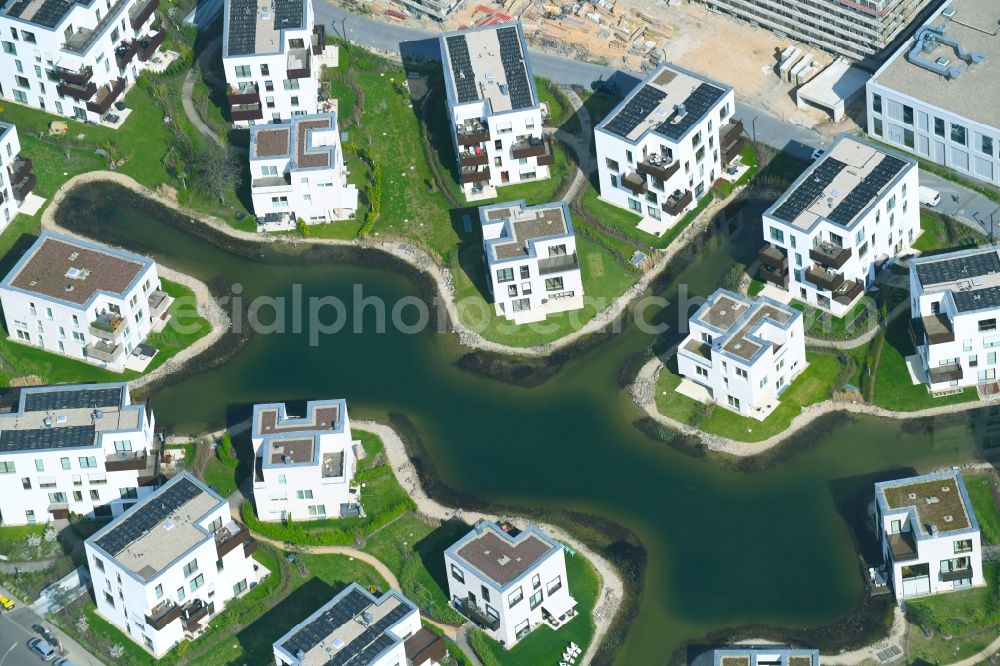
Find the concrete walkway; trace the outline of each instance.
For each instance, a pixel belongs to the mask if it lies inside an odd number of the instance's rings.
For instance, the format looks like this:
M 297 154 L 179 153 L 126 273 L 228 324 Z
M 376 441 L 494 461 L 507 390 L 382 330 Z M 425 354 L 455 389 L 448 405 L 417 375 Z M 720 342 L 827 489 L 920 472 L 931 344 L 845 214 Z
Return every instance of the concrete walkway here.
M 226 145 L 222 138 L 205 123 L 196 111 L 193 104 L 193 92 L 196 71 L 193 67 L 187 73 L 184 80 L 182 90 L 182 107 L 188 119 L 200 133 L 213 142 L 220 148 L 224 148 Z M 217 78 L 212 75 L 209 61 L 211 57 L 217 55 L 221 42 L 221 34 L 209 42 L 198 57 L 199 68 L 204 78 L 214 85 L 219 85 Z M 222 82 L 223 87 L 226 82 Z

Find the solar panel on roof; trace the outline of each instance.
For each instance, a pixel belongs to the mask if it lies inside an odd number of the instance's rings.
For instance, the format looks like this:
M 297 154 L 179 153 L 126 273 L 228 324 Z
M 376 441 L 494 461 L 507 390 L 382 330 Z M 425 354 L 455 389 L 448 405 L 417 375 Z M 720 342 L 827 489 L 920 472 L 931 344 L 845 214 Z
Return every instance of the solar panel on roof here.
M 255 47 L 257 16 L 257 5 L 256 0 L 228 0 L 229 8 L 228 55 L 246 55 L 254 53 Z
M 825 189 L 847 165 L 836 158 L 826 157 L 815 168 L 788 196 L 782 204 L 775 209 L 774 216 L 792 223 L 805 210 L 821 197 Z
M 851 222 L 859 212 L 875 199 L 883 188 L 895 178 L 905 165 L 904 161 L 886 154 L 881 161 L 871 170 L 833 210 L 827 217 L 832 221 L 845 226 Z
M 499 28 L 496 32 L 499 45 L 501 62 L 504 69 L 508 88 L 508 92 L 513 110 L 532 107 L 534 103 L 518 32 L 516 27 Z
M 1000 257 L 995 250 L 975 254 L 950 258 L 944 258 L 939 261 L 915 264 L 918 278 L 923 285 L 951 282 L 992 274 L 1000 273 Z
M 996 308 L 1000 307 L 1000 287 L 988 287 L 971 291 L 952 291 L 952 295 L 955 301 L 956 307 L 959 312 L 965 312 L 988 308 Z
M 0 432 L 0 450 L 4 452 L 82 447 L 93 445 L 95 441 L 95 428 L 93 424 L 82 426 L 62 426 L 39 428 L 27 430 L 23 429 L 13 429 Z
M 457 102 L 462 103 L 477 101 L 479 97 L 467 43 L 464 35 L 454 35 L 446 38 L 452 74 L 456 90 Z
M 679 118 L 676 111 L 670 119 L 659 124 L 655 131 L 668 138 L 676 140 L 683 136 L 692 126 L 702 119 L 712 107 L 724 94 L 723 90 L 707 83 L 701 83 L 687 98 L 684 102 L 684 115 Z
M 303 0 L 274 0 L 272 4 L 275 17 L 275 26 L 279 29 L 298 29 L 303 27 Z
M 33 23 L 50 28 L 55 28 L 67 14 L 74 4 L 74 0 L 45 0 L 35 11 L 29 20 Z M 31 0 L 20 0 L 13 4 L 7 12 L 9 16 L 20 18 L 27 8 L 32 4 Z M 80 2 L 85 5 L 90 3 Z
M 188 478 L 182 478 L 157 493 L 143 505 L 134 508 L 123 517 L 118 524 L 94 542 L 112 556 L 116 556 L 131 544 L 148 533 L 161 524 L 178 509 L 201 493 L 202 489 Z
M 52 411 L 63 409 L 71 409 L 117 407 L 121 405 L 123 389 L 119 387 L 112 388 L 82 388 L 65 390 L 33 392 L 25 394 L 25 412 Z
M 616 116 L 605 125 L 605 129 L 625 138 L 655 110 L 662 100 L 666 97 L 666 93 L 649 85 L 644 85 L 633 95 L 629 99 Z

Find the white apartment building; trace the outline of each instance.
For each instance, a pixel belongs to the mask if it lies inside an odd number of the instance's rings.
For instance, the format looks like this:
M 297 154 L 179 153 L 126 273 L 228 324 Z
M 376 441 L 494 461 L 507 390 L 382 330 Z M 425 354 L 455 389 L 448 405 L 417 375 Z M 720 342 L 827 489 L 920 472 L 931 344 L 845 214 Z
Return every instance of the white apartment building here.
M 455 608 L 508 649 L 545 621 L 555 628 L 575 616 L 576 600 L 570 595 L 563 546 L 532 524 L 523 531 L 506 522 L 500 524 L 481 519 L 469 533 L 444 552 L 451 600 Z
M 661 65 L 598 124 L 594 132 L 601 199 L 650 219 L 654 235 L 660 235 L 672 226 L 708 192 L 725 165 L 739 155 L 744 143 L 742 125 L 731 120 L 735 105 L 733 89 L 672 65 Z
M 44 231 L 0 284 L 0 301 L 10 339 L 70 357 L 91 362 L 114 371 L 122 371 L 129 356 L 143 341 L 160 318 L 166 315 L 171 299 L 166 293 L 161 291 L 155 263 L 149 258 L 97 244 Z
M 358 203 L 358 189 L 347 181 L 347 171 L 335 113 L 324 114 L 296 116 L 288 124 L 271 123 L 252 126 L 250 153 L 251 194 L 259 231 L 294 228 L 297 219 L 302 219 L 309 225 L 354 217 Z
M 543 136 L 542 115 L 522 24 L 517 22 L 441 34 L 440 41 L 446 93 L 454 143 L 458 160 L 458 174 L 465 196 L 475 198 L 493 198 L 499 186 L 548 178 L 553 158 L 550 144 Z
M 764 246 L 759 254 L 761 279 L 788 291 L 791 296 L 839 316 L 848 313 L 872 284 L 878 272 L 894 258 L 908 250 L 920 231 L 918 169 L 915 161 L 892 154 L 843 134 L 834 143 L 825 155 L 813 163 L 763 215 Z
M 960 174 L 1000 186 L 1000 63 L 1000 33 L 996 30 L 1000 17 L 1000 4 L 993 0 L 950 0 L 943 3 L 919 29 L 878 70 L 866 85 L 868 134 L 878 140 L 954 170 Z
M 888 578 L 897 600 L 984 585 L 980 530 L 961 475 L 957 470 L 941 472 L 875 484 L 875 526 L 882 550 Z
M 274 663 L 280 666 L 309 666 L 323 664 L 356 664 L 360 666 L 435 666 L 445 658 L 446 647 L 442 639 L 422 626 L 418 607 L 399 592 L 391 589 L 378 598 L 356 583 L 351 584 L 273 644 Z
M 996 325 L 1000 314 L 1000 259 L 996 248 L 980 248 L 910 260 L 910 279 L 911 327 L 918 359 L 919 377 L 932 393 L 952 391 L 997 380 L 997 351 L 1000 347 L 1000 334 Z
M 16 125 L 0 121 L 0 231 L 3 231 L 18 213 L 22 203 L 35 187 L 36 179 L 32 171 L 31 159 L 20 157 L 20 144 Z
M 80 121 L 99 122 L 137 78 L 163 42 L 165 35 L 162 27 L 152 28 L 159 0 L 11 0 L 0 9 L 0 94 L 7 99 Z
M 132 403 L 127 383 L 111 384 L 63 385 L 20 389 L 14 403 L 0 405 L 0 473 L 5 475 L 4 491 L 0 498 L 0 518 L 5 525 L 42 523 L 76 514 L 90 518 L 118 516 L 155 489 L 159 466 L 160 447 L 154 436 L 154 417 L 147 404 Z
M 98 613 L 104 618 L 158 658 L 182 641 L 199 635 L 213 616 L 222 611 L 227 603 L 258 583 L 256 564 L 251 555 L 258 547 L 247 529 L 233 520 L 228 502 L 206 486 L 185 470 L 85 541 L 88 567 Z
M 820 666 L 821 661 L 819 651 L 815 649 L 791 648 L 785 645 L 775 644 L 742 644 L 707 650 L 691 661 L 691 666 Z
M 316 114 L 318 110 L 320 65 L 317 59 L 324 52 L 325 30 L 322 25 L 315 25 L 312 0 L 224 0 L 223 49 L 222 53 L 225 75 L 229 88 L 230 120 L 237 126 L 253 125 L 258 121 L 270 122 L 287 121 L 294 116 Z
M 357 465 L 357 450 L 362 450 L 360 441 L 353 440 L 345 401 L 341 399 L 308 401 L 304 417 L 289 416 L 284 403 L 259 404 L 254 406 L 251 438 L 255 456 L 254 497 L 258 519 L 276 521 L 291 518 L 298 521 L 360 515 L 359 489 L 351 484 Z
M 715 402 L 744 416 L 766 417 L 777 404 L 778 398 L 806 367 L 805 340 L 801 312 L 763 295 L 753 299 L 722 289 L 716 290 L 689 320 L 689 333 L 677 350 L 678 369 L 681 375 L 706 388 Z
M 538 205 L 529 207 L 522 201 L 479 207 L 483 235 L 487 274 L 496 313 L 518 324 L 544 320 L 549 314 L 583 308 L 584 293 L 573 228 L 568 204 L 564 202 Z

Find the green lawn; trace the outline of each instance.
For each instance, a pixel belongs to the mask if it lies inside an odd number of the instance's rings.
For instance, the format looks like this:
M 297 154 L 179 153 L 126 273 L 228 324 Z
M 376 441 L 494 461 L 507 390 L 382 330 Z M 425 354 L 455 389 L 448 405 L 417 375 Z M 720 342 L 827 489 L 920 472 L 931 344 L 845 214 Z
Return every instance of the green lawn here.
M 584 652 L 592 641 L 594 633 L 593 610 L 600 592 L 600 579 L 593 567 L 580 555 L 571 556 L 567 554 L 566 563 L 568 584 L 572 595 L 578 603 L 576 616 L 554 630 L 547 624 L 538 627 L 520 641 L 508 652 L 495 641 L 484 636 L 487 649 L 501 666 L 519 666 L 527 664 L 557 664 L 570 642 L 575 642 Z
M 553 92 L 554 84 L 546 79 L 535 76 L 536 87 L 540 103 L 546 104 L 549 111 L 545 125 L 558 126 L 567 110 L 563 103 L 562 98 Z
M 759 280 L 753 277 L 747 290 L 747 295 L 752 298 L 756 297 L 765 288 L 765 284 Z
M 811 306 L 805 302 L 794 299 L 790 302 L 791 307 L 808 314 L 803 317 L 805 331 L 808 336 L 829 340 L 842 340 L 854 338 L 870 329 L 878 319 L 879 305 L 874 298 L 866 295 L 861 298 L 853 308 L 841 317 L 837 317 Z
M 995 492 L 995 474 L 968 474 L 963 477 L 981 532 L 983 544 L 1000 544 L 1000 512 L 997 507 Z
M 981 245 L 988 243 L 988 238 L 983 234 L 947 216 L 929 211 L 921 210 L 920 219 L 922 233 L 913 244 L 913 248 L 922 252 L 956 249 Z
M 905 357 L 916 353 L 908 332 L 908 321 L 906 315 L 896 318 L 888 327 L 876 375 L 874 402 L 877 406 L 897 411 L 914 411 L 927 408 L 976 400 L 978 396 L 975 387 L 968 387 L 955 394 L 933 398 L 924 385 L 913 385 L 905 363 Z
M 756 177 L 759 170 L 759 161 L 757 153 L 752 142 L 747 142 L 741 152 L 741 162 L 750 167 L 742 176 L 734 182 L 730 182 L 722 179 L 717 180 L 714 187 L 723 198 L 730 196 L 735 189 L 749 183 L 752 179 Z
M 756 442 L 778 434 L 786 429 L 794 417 L 801 413 L 801 408 L 827 399 L 842 368 L 838 356 L 817 352 L 807 352 L 808 368 L 797 377 L 780 397 L 780 405 L 762 422 L 752 418 L 742 416 L 720 406 L 708 407 L 675 391 L 682 378 L 666 367 L 661 369 L 656 388 L 656 403 L 659 413 L 690 425 L 696 425 L 705 432 L 744 442 Z
M 203 481 L 217 492 L 221 497 L 227 497 L 237 489 L 238 481 L 236 478 L 236 469 L 226 465 L 216 457 L 212 456 L 207 463 L 202 474 Z

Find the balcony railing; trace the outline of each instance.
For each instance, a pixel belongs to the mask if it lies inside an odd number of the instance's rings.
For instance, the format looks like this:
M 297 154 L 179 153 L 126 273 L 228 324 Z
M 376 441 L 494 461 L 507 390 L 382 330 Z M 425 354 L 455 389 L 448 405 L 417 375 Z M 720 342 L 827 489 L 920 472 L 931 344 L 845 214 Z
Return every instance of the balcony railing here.
M 852 250 L 849 248 L 845 248 L 827 241 L 821 243 L 810 250 L 809 255 L 812 260 L 832 269 L 839 269 L 849 260 L 852 255 Z
M 8 173 L 12 182 L 16 182 L 27 176 L 33 167 L 33 163 L 30 158 L 21 157 L 19 156 L 14 159 L 8 167 Z
M 686 190 L 682 192 L 678 190 L 671 194 L 660 208 L 666 213 L 673 216 L 681 215 L 693 201 L 693 194 L 691 190 Z
M 483 123 L 473 122 L 457 127 L 457 138 L 459 146 L 474 146 L 490 140 L 491 136 L 487 125 Z
M 138 58 L 141 62 L 145 62 L 149 60 L 165 39 L 165 32 L 162 28 L 148 33 L 143 37 L 137 40 L 139 44 Z
M 91 81 L 81 84 L 67 82 L 65 81 L 57 85 L 57 92 L 61 95 L 70 97 L 80 101 L 86 101 L 92 98 L 97 93 L 97 85 Z
M 514 143 L 512 147 L 512 158 L 519 159 L 531 157 L 539 157 L 551 153 L 548 144 L 544 139 L 532 137 L 532 138 Z
M 943 571 L 939 572 L 939 580 L 942 582 L 952 582 L 973 577 L 973 570 L 970 565 L 969 567 L 961 569 L 955 569 L 945 572 Z
M 80 86 L 86 86 L 91 80 L 94 72 L 90 66 L 86 66 L 77 71 L 61 68 L 56 68 L 56 74 L 59 79 L 64 82 Z
M 248 82 L 243 82 L 237 87 L 228 89 L 227 98 L 230 105 L 251 104 L 260 104 L 260 100 L 259 89 L 256 83 Z
M 629 172 L 621 177 L 621 185 L 633 192 L 637 196 L 646 194 L 648 188 L 645 180 L 640 174 L 633 172 Z
M 138 43 L 134 40 L 130 41 L 124 41 L 115 48 L 115 53 L 116 63 L 119 69 L 124 69 L 128 65 L 138 52 Z
M 679 161 L 669 161 L 664 157 L 658 154 L 651 154 L 645 159 L 637 164 L 637 169 L 638 173 L 652 176 L 665 182 L 679 170 Z
M 121 343 L 116 344 L 110 343 L 103 340 L 98 340 L 87 345 L 86 349 L 87 357 L 109 363 L 115 363 L 120 360 L 124 353 L 124 347 Z
M 964 376 L 964 372 L 962 366 L 957 363 L 949 363 L 949 364 L 929 368 L 928 373 L 930 377 L 930 383 L 935 384 L 962 380 Z
M 474 167 L 461 167 L 461 181 L 463 184 L 468 183 L 476 183 L 489 181 L 491 177 L 491 173 L 489 167 L 485 167 L 481 169 Z
M 819 288 L 828 291 L 834 291 L 844 284 L 844 276 L 840 273 L 833 272 L 815 265 L 808 268 L 805 272 L 805 279 Z
M 90 323 L 89 328 L 91 335 L 107 341 L 115 342 L 121 340 L 124 334 L 124 318 L 120 315 L 106 312 L 100 314 L 94 321 Z
M 36 185 L 36 176 L 32 173 L 30 173 L 20 181 L 14 184 L 13 185 L 13 192 L 15 200 L 22 203 L 26 197 L 32 192 Z
M 263 118 L 263 110 L 258 102 L 253 104 L 235 104 L 231 106 L 230 113 L 231 120 L 234 122 L 259 120 Z
M 308 49 L 303 48 L 289 50 L 286 62 L 286 73 L 288 79 L 297 79 L 308 78 L 310 75 L 310 60 L 311 54 Z
M 138 30 L 143 26 L 152 15 L 154 11 L 158 8 L 159 0 L 138 0 L 129 11 L 130 24 L 133 30 Z
M 186 604 L 182 609 L 181 616 L 185 631 L 189 633 L 194 633 L 201 628 L 201 621 L 209 615 L 209 607 L 201 599 L 196 599 Z
M 150 310 L 150 317 L 156 319 L 163 315 L 168 309 L 170 298 L 167 293 L 157 289 L 152 291 L 148 296 L 147 300 Z
M 539 274 L 543 275 L 562 272 L 579 269 L 578 259 L 576 253 L 545 258 L 538 261 L 538 266 Z
M 106 457 L 105 464 L 105 468 L 107 472 L 117 471 L 142 470 L 146 469 L 148 457 L 144 450 L 139 452 L 122 452 L 113 454 Z
M 495 618 L 481 611 L 475 603 L 475 602 L 468 599 L 458 598 L 454 600 L 454 604 L 457 610 L 478 626 L 495 631 L 499 628 L 500 623 L 498 618 Z
M 319 56 L 323 53 L 325 46 L 325 27 L 322 23 L 314 26 L 311 38 L 312 55 Z
M 181 607 L 171 600 L 166 600 L 153 608 L 145 617 L 146 624 L 150 626 L 158 632 L 174 621 L 180 618 L 182 613 Z
M 109 111 L 113 103 L 119 98 L 126 88 L 126 80 L 123 78 L 117 78 L 116 80 L 107 84 L 99 89 L 93 101 L 87 102 L 87 109 L 99 115 L 103 115 Z
M 887 535 L 893 562 L 902 562 L 917 559 L 918 555 L 916 545 L 911 532 L 900 532 Z
M 938 313 L 911 320 L 912 327 L 916 334 L 915 344 L 919 345 L 926 344 L 932 345 L 937 344 L 950 343 L 955 341 L 955 335 L 952 324 L 946 315 Z
M 218 530 L 215 535 L 215 540 L 218 558 L 222 560 L 222 557 L 241 545 L 249 542 L 253 540 L 249 531 L 246 527 L 234 521 L 226 526 Z
M 470 149 L 466 151 L 461 151 L 459 155 L 459 164 L 464 167 L 486 166 L 489 162 L 489 157 L 485 150 Z
M 130 0 L 117 0 L 94 28 L 80 28 L 61 46 L 65 50 L 80 54 L 86 53 L 98 38 L 105 34 L 110 26 L 118 22 L 119 15 Z
M 864 292 L 864 284 L 856 280 L 850 280 L 845 282 L 833 292 L 833 300 L 843 305 L 852 305 Z
M 725 165 L 732 162 L 741 152 L 745 144 L 744 129 L 741 121 L 731 121 L 720 129 L 720 144 L 722 148 L 722 160 Z

